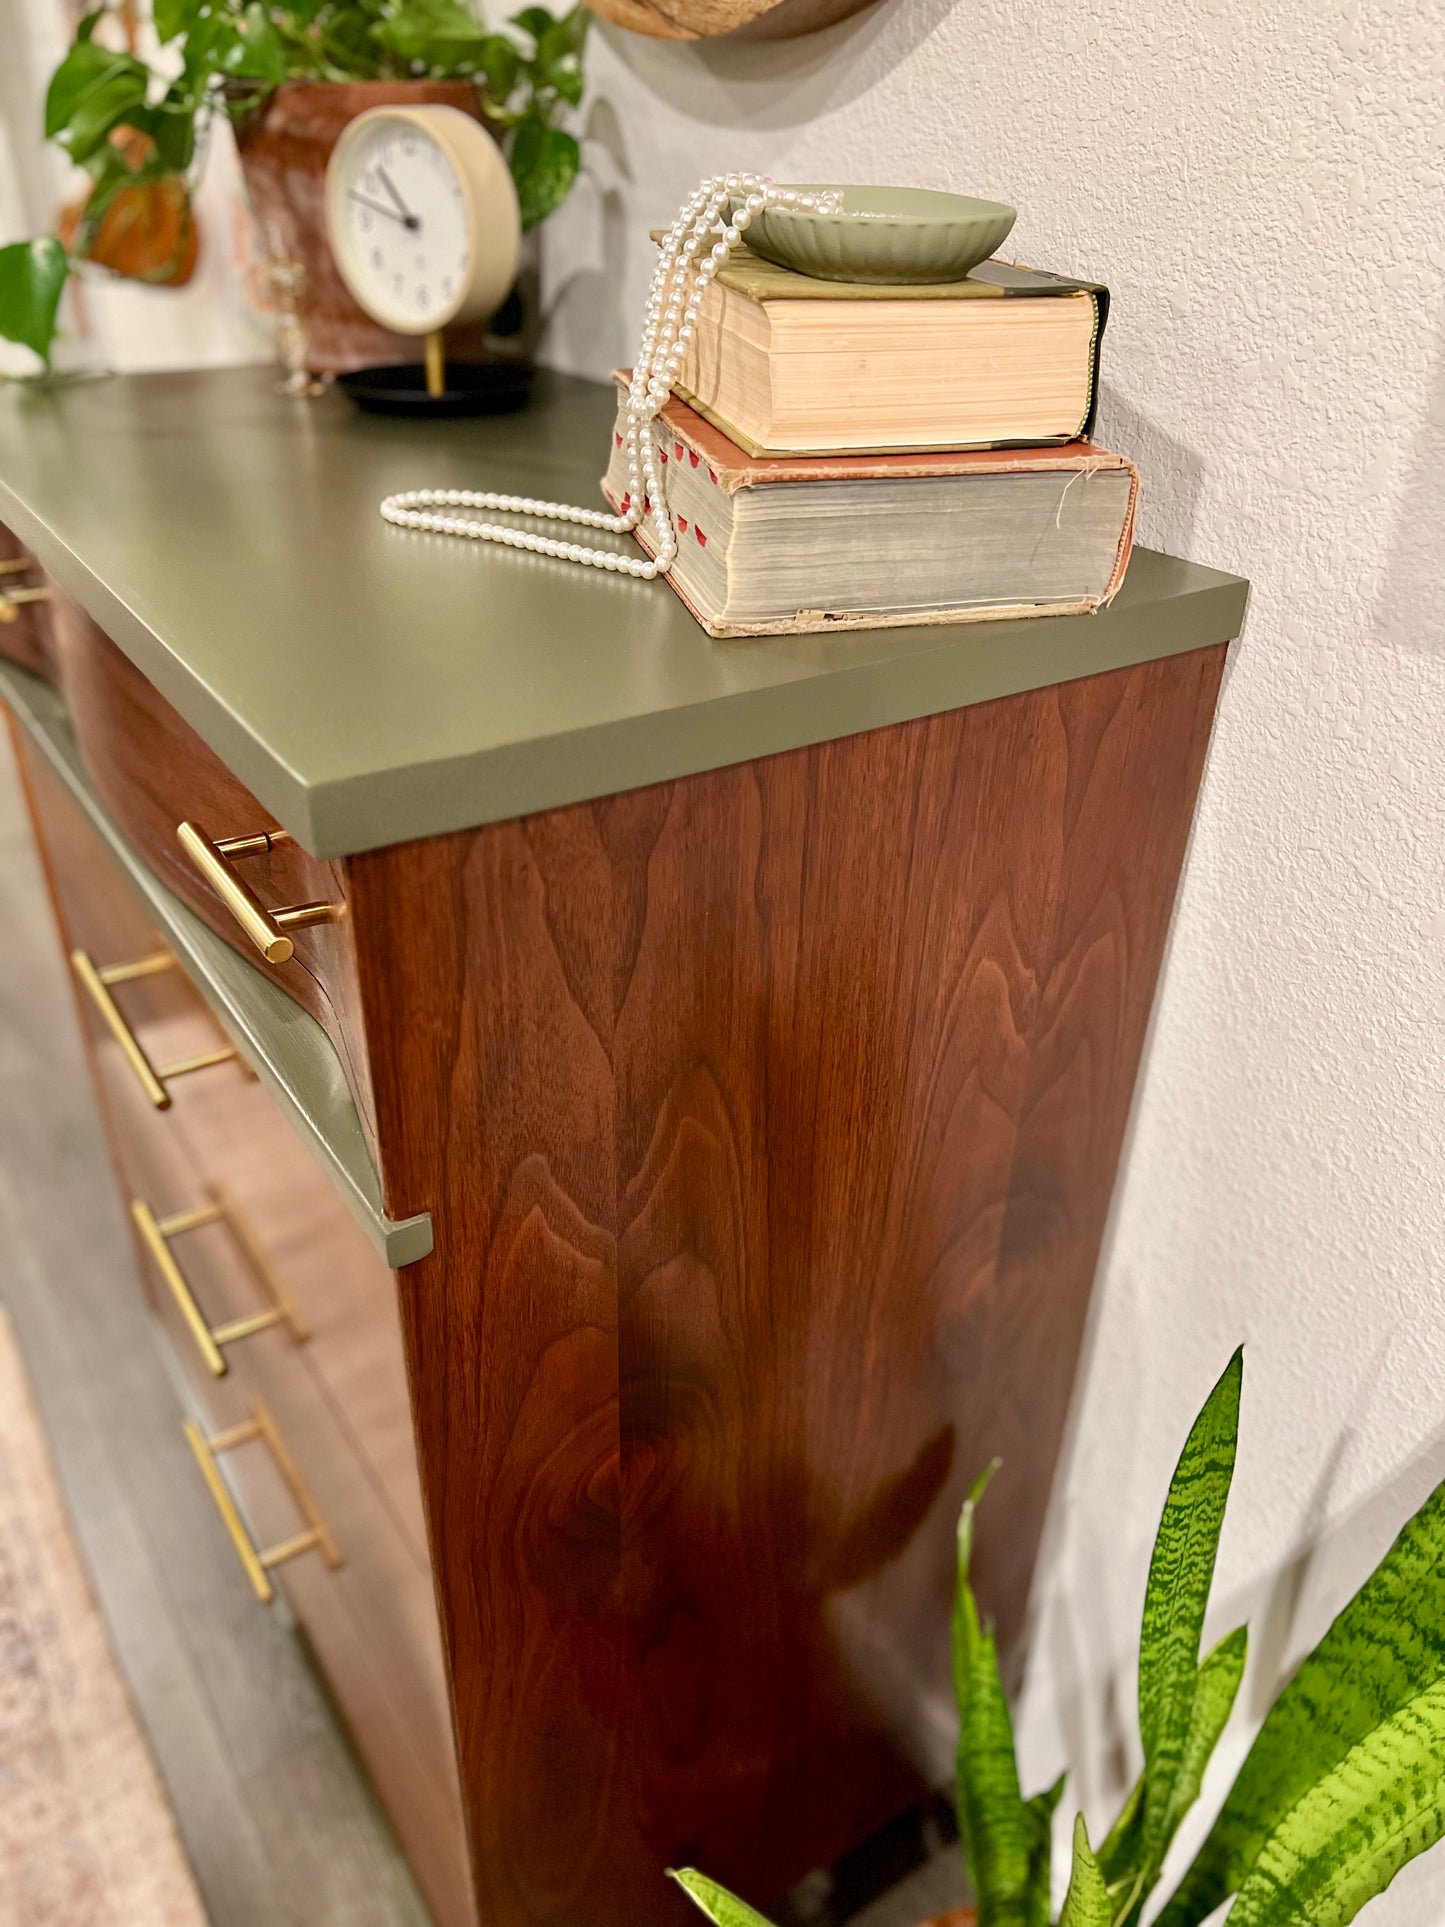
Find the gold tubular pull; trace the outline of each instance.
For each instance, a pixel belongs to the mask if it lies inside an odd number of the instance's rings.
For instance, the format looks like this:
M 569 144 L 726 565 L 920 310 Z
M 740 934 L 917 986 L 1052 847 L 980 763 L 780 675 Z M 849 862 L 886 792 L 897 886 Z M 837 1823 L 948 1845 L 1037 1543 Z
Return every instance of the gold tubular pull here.
M 0 576 L 26 573 L 38 566 L 34 558 L 28 555 L 0 559 Z
M 268 962 L 275 964 L 290 960 L 295 948 L 286 930 L 338 921 L 342 914 L 340 906 L 324 903 L 310 903 L 268 911 L 245 881 L 236 875 L 232 865 L 237 860 L 269 852 L 292 841 L 282 829 L 214 842 L 200 828 L 187 820 L 177 827 L 177 840 L 194 867 L 228 909 L 240 928 Z
M 172 1099 L 165 1086 L 169 1080 L 237 1059 L 236 1047 L 227 1045 L 160 1067 L 155 1066 L 111 996 L 112 987 L 176 968 L 175 958 L 165 950 L 142 959 L 99 967 L 85 950 L 77 949 L 69 955 L 72 969 L 120 1049 L 151 1104 L 162 1111 L 171 1107 Z
M 52 591 L 45 587 L 20 587 L 0 590 L 0 623 L 10 623 L 18 619 L 18 612 L 23 605 L 45 603 L 52 601 Z
M 132 1219 L 162 1280 L 170 1292 L 209 1371 L 218 1378 L 229 1370 L 220 1348 L 280 1324 L 286 1324 L 295 1342 L 304 1342 L 309 1335 L 271 1265 L 254 1240 L 230 1197 L 218 1187 L 213 1187 L 209 1204 L 159 1220 L 147 1202 L 136 1198 L 131 1205 Z M 265 1310 L 216 1326 L 209 1325 L 171 1249 L 171 1241 L 189 1231 L 222 1221 L 227 1227 L 269 1303 Z
M 275 1596 L 268 1573 L 280 1564 L 313 1549 L 320 1551 L 329 1569 L 336 1570 L 342 1559 L 264 1404 L 253 1400 L 250 1420 L 207 1437 L 193 1419 L 184 1420 L 182 1429 L 258 1602 L 269 1605 Z M 258 1548 L 247 1530 L 234 1499 L 218 1465 L 216 1455 L 256 1440 L 263 1441 L 306 1524 L 304 1530 L 267 1548 Z

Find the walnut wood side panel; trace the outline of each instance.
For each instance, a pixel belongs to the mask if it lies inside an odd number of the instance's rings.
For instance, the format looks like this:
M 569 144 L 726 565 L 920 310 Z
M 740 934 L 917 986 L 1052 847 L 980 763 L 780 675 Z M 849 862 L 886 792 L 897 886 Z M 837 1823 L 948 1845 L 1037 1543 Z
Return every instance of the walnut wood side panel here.
M 322 1024 L 341 1058 L 368 1138 L 374 1130 L 369 1071 L 357 1012 L 353 936 L 347 920 L 294 931 L 295 956 L 283 965 L 266 964 L 182 852 L 175 834 L 180 821 L 194 819 L 216 840 L 275 828 L 272 818 L 212 751 L 76 603 L 57 591 L 54 608 L 58 678 L 91 782 L 129 841 L 167 885 L 219 935 L 266 973 Z M 317 859 L 293 842 L 268 855 L 245 859 L 238 870 L 268 907 L 323 900 L 346 904 L 345 864 Z
M 979 1527 L 979 1589 L 1008 1637 L 1018 1628 L 1223 663 L 1221 646 L 529 819 L 352 859 L 349 885 L 389 1207 L 434 1213 L 436 1251 L 401 1277 L 403 1322 L 482 1918 L 491 1927 L 638 1927 L 692 1918 L 661 1869 L 692 1860 L 764 1903 L 857 1841 L 947 1770 L 922 1712 L 948 1700 L 947 1625 L 955 1512 L 964 1485 L 993 1453 L 1006 1460 Z

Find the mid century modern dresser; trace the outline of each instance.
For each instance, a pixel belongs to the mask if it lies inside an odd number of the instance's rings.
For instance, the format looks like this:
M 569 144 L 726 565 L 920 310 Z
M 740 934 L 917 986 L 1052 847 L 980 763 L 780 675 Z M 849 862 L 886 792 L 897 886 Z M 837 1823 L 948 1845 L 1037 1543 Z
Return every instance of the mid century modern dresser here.
M 946 1771 L 947 1616 L 957 1501 L 985 1459 L 1005 1460 L 979 1530 L 980 1588 L 1008 1636 L 1018 1629 L 1227 645 L 1243 618 L 1242 581 L 1142 551 L 1115 606 L 1099 617 L 710 643 L 665 588 L 385 528 L 375 503 L 394 487 L 477 485 L 589 500 L 611 427 L 608 390 L 553 378 L 526 415 L 426 432 L 279 395 L 266 369 L 106 380 L 0 398 L 0 673 L 145 1291 L 186 1381 L 175 1434 L 226 1523 L 241 1586 L 294 1612 L 441 1927 L 645 1927 L 688 1917 L 663 1868 L 695 1862 L 764 1904 L 903 1810 Z

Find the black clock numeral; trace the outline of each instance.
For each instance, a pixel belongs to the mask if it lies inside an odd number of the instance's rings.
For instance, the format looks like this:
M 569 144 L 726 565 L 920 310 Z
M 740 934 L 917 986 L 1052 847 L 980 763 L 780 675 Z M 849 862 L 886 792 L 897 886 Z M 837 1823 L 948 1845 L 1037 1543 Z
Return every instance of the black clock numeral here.
M 404 288 L 404 276 L 399 273 L 393 273 L 393 291 L 398 296 L 402 295 Z
M 372 230 L 373 218 L 369 210 L 359 207 L 356 211 L 356 217 L 357 223 L 363 233 L 368 233 Z
M 370 263 L 373 268 L 379 270 L 384 267 L 384 258 L 381 248 L 372 247 L 370 254 Z
M 410 158 L 414 156 L 417 150 L 415 136 L 405 136 L 402 140 L 402 152 L 405 157 Z
M 454 290 L 454 283 L 451 277 L 444 277 L 442 281 L 442 293 L 445 299 L 449 299 L 453 296 Z
M 416 290 L 416 301 L 419 309 L 425 310 L 429 305 L 429 290 L 423 285 Z

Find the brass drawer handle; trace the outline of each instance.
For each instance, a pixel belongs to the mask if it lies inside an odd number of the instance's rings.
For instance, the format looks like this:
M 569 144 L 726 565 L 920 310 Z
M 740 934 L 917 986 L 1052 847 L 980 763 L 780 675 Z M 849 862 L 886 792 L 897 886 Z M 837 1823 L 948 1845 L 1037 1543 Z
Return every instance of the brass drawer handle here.
M 268 1573 L 277 1566 L 312 1549 L 320 1551 L 329 1569 L 335 1570 L 342 1563 L 340 1555 L 265 1406 L 258 1400 L 251 1402 L 251 1419 L 207 1438 L 193 1419 L 184 1420 L 182 1429 L 258 1602 L 269 1605 L 275 1597 Z M 307 1525 L 304 1531 L 264 1549 L 256 1547 L 240 1516 L 239 1510 L 219 1467 L 216 1455 L 255 1440 L 264 1442 Z
M 152 976 L 176 967 L 176 960 L 167 950 L 139 960 L 98 967 L 87 952 L 80 948 L 70 953 L 71 967 L 120 1049 L 151 1104 L 159 1111 L 171 1108 L 172 1099 L 165 1085 L 175 1078 L 237 1059 L 235 1046 L 222 1046 L 161 1067 L 155 1066 L 111 996 L 111 988 L 140 978 Z
M 236 860 L 268 852 L 292 841 L 287 832 L 278 830 L 215 842 L 189 820 L 178 825 L 177 839 L 194 867 L 228 909 L 241 929 L 269 963 L 283 963 L 291 958 L 295 949 L 287 930 L 338 921 L 343 913 L 339 906 L 325 903 L 310 903 L 268 911 L 243 879 L 236 875 L 232 866 Z
M 52 591 L 45 587 L 20 587 L 11 589 L 0 589 L 0 623 L 8 624 L 18 619 L 19 610 L 23 605 L 46 603 L 52 600 Z
M 0 576 L 5 576 L 26 573 L 38 566 L 34 557 L 24 554 L 13 557 L 0 559 Z
M 231 1199 L 217 1186 L 208 1205 L 158 1220 L 148 1202 L 133 1199 L 130 1213 L 157 1271 L 174 1299 L 208 1369 L 216 1377 L 227 1374 L 228 1366 L 220 1348 L 284 1323 L 298 1344 L 309 1335 L 264 1253 L 258 1247 Z M 225 1223 L 269 1303 L 268 1309 L 216 1326 L 209 1325 L 171 1249 L 171 1241 L 189 1231 L 215 1222 Z

